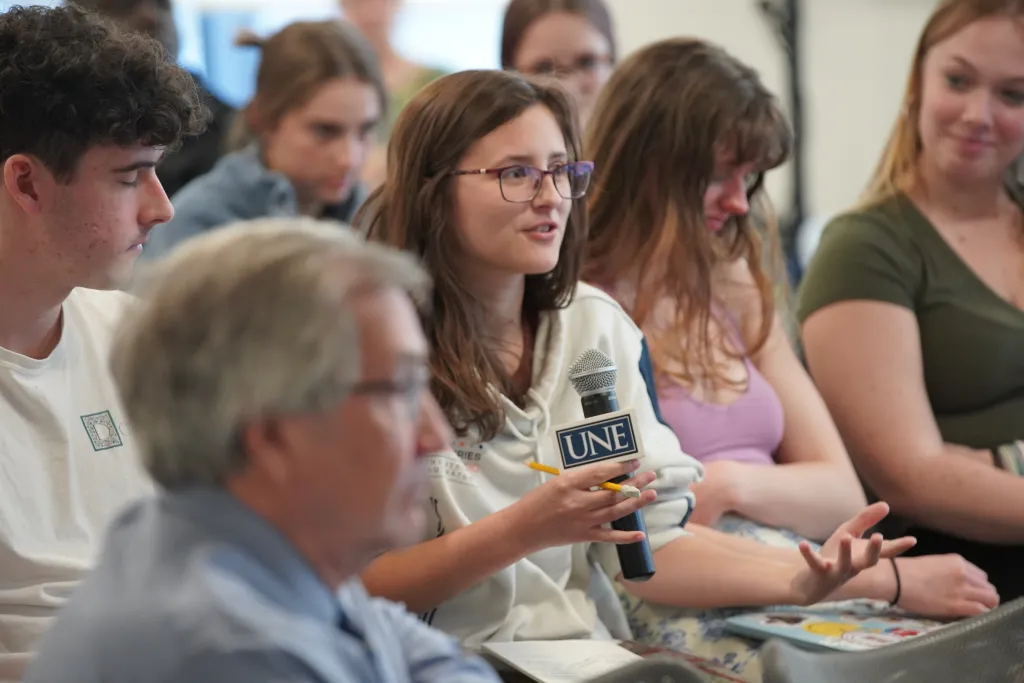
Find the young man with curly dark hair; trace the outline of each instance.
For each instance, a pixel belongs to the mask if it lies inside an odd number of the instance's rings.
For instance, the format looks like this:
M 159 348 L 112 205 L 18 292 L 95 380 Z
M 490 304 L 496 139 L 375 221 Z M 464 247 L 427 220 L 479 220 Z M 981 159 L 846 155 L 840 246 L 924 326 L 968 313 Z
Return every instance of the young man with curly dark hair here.
M 234 109 L 205 87 L 201 78 L 193 73 L 204 103 L 212 113 L 208 128 L 200 135 L 186 140 L 180 149 L 165 159 L 157 169 L 157 174 L 169 197 L 174 197 L 175 193 L 191 180 L 210 171 L 224 151 L 227 134 L 235 114 Z M 161 43 L 173 58 L 178 56 L 179 38 L 173 14 L 174 3 L 170 0 L 74 0 L 74 4 L 125 24 L 133 30 L 149 35 Z
M 156 40 L 120 29 L 74 7 L 15 7 L 0 16 L 0 411 L 0 681 L 16 680 L 57 608 L 90 566 L 104 526 L 121 506 L 152 487 L 142 472 L 107 366 L 114 325 L 131 298 L 117 289 L 130 281 L 134 263 L 151 229 L 173 217 L 173 210 L 154 170 L 163 155 L 203 129 L 208 115 L 191 76 L 173 63 Z

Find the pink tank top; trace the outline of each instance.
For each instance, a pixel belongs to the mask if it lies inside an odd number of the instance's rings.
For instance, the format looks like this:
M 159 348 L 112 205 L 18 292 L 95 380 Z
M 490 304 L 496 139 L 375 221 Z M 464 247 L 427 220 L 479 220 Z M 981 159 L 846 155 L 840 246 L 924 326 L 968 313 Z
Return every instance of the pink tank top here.
M 772 386 L 749 359 L 745 357 L 744 361 L 749 377 L 747 391 L 729 405 L 710 404 L 695 399 L 688 390 L 676 384 L 659 383 L 657 395 L 662 421 L 673 430 L 684 452 L 705 463 L 721 460 L 733 460 L 753 464 L 775 464 L 774 456 L 783 438 L 784 422 L 782 406 Z M 590 282 L 614 298 L 615 294 L 611 288 L 596 282 Z
M 774 455 L 782 441 L 784 426 L 782 406 L 774 389 L 748 358 L 744 360 L 749 377 L 747 390 L 733 402 L 727 405 L 707 403 L 694 398 L 688 390 L 676 384 L 665 384 L 659 388 L 658 396 L 663 420 L 676 434 L 683 451 L 706 464 L 718 460 L 732 460 L 753 464 L 774 465 Z

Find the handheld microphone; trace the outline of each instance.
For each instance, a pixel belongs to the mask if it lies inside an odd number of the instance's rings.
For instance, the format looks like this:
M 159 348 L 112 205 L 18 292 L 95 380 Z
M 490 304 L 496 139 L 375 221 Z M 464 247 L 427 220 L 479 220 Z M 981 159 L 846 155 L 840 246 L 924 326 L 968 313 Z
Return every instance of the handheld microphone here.
M 643 458 L 643 451 L 639 435 L 633 429 L 632 412 L 620 410 L 615 390 L 617 370 L 613 362 L 607 355 L 596 349 L 590 349 L 582 354 L 570 368 L 569 377 L 573 387 L 580 396 L 585 420 L 557 430 L 555 434 L 564 469 L 600 461 L 618 461 Z M 642 511 L 639 510 L 612 522 L 612 528 L 622 531 L 642 531 L 646 536 L 641 542 L 616 545 L 623 578 L 630 581 L 647 581 L 656 571 Z M 613 479 L 611 483 L 620 483 L 629 478 L 625 475 Z

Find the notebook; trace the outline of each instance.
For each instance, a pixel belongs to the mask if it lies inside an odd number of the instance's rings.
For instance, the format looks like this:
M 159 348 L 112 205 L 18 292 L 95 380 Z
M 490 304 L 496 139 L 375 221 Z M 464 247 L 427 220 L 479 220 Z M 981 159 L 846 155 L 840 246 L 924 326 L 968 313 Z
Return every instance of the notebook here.
M 727 629 L 737 634 L 759 640 L 780 638 L 811 649 L 850 651 L 868 650 L 905 641 L 944 627 L 946 623 L 920 618 L 914 618 L 898 612 L 879 612 L 869 608 L 859 609 L 855 607 L 841 610 L 776 609 L 771 611 L 748 613 L 727 618 L 724 623 Z
M 641 657 L 619 646 L 615 641 L 589 640 L 563 640 L 559 641 L 525 641 L 494 643 L 487 643 L 482 646 L 483 653 L 521 672 L 538 683 L 584 683 L 609 672 L 639 661 Z
M 707 683 L 748 683 L 745 679 L 723 664 L 696 656 L 688 653 L 630 641 L 623 641 L 621 646 L 645 658 L 649 657 L 674 658 L 679 660 L 702 673 Z

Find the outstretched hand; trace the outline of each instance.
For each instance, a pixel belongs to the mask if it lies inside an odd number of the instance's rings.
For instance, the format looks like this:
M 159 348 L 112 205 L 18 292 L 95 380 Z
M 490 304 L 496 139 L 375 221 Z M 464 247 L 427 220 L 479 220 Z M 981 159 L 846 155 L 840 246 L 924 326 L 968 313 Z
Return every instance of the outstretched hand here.
M 907 551 L 916 544 L 916 539 L 908 537 L 885 541 L 880 534 L 873 534 L 867 541 L 862 538 L 867 531 L 887 516 L 890 507 L 885 503 L 879 502 L 865 508 L 845 523 L 825 542 L 820 551 L 815 551 L 808 542 L 800 543 L 799 550 L 806 564 L 794 579 L 794 590 L 801 604 L 808 605 L 824 600 L 837 589 L 862 571 L 876 565 L 880 559 L 895 557 Z

